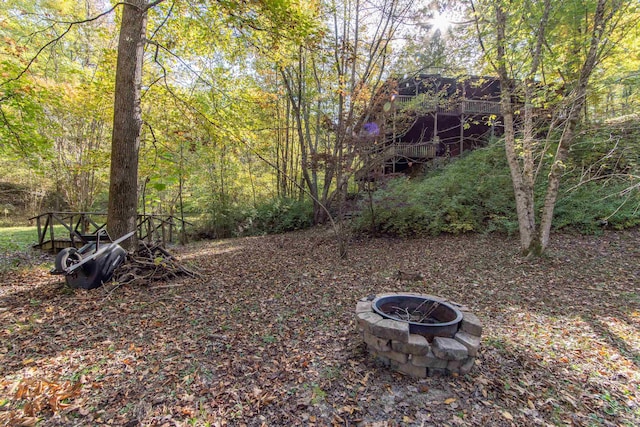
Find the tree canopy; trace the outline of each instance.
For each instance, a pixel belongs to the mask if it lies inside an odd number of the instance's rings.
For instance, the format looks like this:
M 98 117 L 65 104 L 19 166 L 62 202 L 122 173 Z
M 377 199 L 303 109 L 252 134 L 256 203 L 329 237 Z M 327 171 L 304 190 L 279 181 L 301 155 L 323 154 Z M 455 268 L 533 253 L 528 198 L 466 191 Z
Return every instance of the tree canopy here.
M 187 212 L 210 219 L 212 234 L 228 234 L 250 219 L 266 200 L 310 201 L 315 222 L 322 222 L 343 211 L 355 186 L 355 174 L 363 166 L 362 147 L 383 140 L 369 129 L 381 129 L 385 108 L 392 98 L 383 90 L 388 78 L 432 70 L 451 75 L 495 75 L 506 81 L 538 81 L 529 101 L 542 107 L 565 105 L 570 89 L 580 78 L 594 31 L 602 33 L 578 118 L 593 122 L 637 111 L 639 77 L 638 4 L 630 0 L 603 1 L 607 19 L 602 28 L 592 18 L 599 1 L 577 0 L 557 5 L 552 2 L 524 0 L 516 2 L 480 1 L 456 2 L 434 1 L 419 5 L 406 0 L 331 0 L 191 1 L 140 2 L 147 8 L 139 89 L 139 147 L 134 144 L 138 168 L 130 194 L 135 191 L 134 211 L 166 213 Z M 4 171 L 0 179 L 27 183 L 36 211 L 43 198 L 40 189 L 54 195 L 59 206 L 77 210 L 104 209 L 107 204 L 112 143 L 118 132 L 113 126 L 118 39 L 123 23 L 125 4 L 100 0 L 82 2 L 9 0 L 0 5 L 0 37 L 4 39 L 0 59 L 0 151 L 3 164 L 18 160 L 23 167 Z M 532 149 L 530 157 L 543 161 L 555 144 Z M 499 10 L 504 11 L 504 35 L 495 32 Z

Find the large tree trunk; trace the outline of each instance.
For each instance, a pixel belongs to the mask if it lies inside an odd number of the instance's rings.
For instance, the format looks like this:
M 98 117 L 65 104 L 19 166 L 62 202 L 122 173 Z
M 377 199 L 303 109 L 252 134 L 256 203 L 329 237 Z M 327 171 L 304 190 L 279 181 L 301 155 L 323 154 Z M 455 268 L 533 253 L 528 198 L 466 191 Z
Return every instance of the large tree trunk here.
M 111 158 L 110 181 L 107 224 L 110 235 L 114 239 L 136 229 L 137 209 L 138 159 L 141 124 L 140 92 L 147 16 L 147 0 L 131 0 L 123 5 L 123 11 L 119 37 L 116 75 Z M 135 247 L 135 237 L 122 243 L 127 250 Z
M 519 160 L 519 156 L 516 150 L 516 145 L 511 102 L 508 95 L 503 95 L 502 108 L 504 116 L 505 130 L 505 152 L 511 175 L 515 198 L 519 229 L 521 248 L 522 255 L 537 254 L 541 248 L 536 243 L 538 239 L 535 212 L 534 188 L 531 180 L 523 174 Z

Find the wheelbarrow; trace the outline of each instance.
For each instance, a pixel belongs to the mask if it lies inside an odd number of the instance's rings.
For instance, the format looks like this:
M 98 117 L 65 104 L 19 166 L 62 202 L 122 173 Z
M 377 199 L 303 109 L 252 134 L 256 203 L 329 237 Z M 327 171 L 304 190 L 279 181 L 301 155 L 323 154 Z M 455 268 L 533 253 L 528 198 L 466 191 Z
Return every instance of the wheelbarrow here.
M 99 237 L 95 242 L 90 242 L 78 249 L 73 247 L 64 249 L 58 253 L 55 260 L 54 267 L 50 272 L 52 274 L 64 274 L 67 284 L 72 288 L 93 289 L 99 287 L 110 280 L 116 268 L 124 262 L 126 257 L 126 251 L 118 244 L 135 234 L 135 230 L 112 242 L 108 243 L 100 243 Z

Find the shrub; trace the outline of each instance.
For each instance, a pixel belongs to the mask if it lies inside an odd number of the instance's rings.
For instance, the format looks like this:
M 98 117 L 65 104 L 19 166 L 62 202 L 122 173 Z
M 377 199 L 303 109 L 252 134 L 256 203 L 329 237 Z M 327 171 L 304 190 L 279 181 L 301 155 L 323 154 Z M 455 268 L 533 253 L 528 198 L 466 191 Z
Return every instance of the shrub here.
M 197 237 L 204 238 L 223 238 L 247 235 L 255 235 L 281 233 L 306 228 L 312 226 L 312 205 L 308 202 L 282 198 L 265 201 L 255 207 L 237 204 L 213 204 L 206 216 L 206 220 L 196 233 Z
M 493 144 L 486 148 L 476 150 L 441 168 L 432 170 L 422 179 L 410 181 L 406 178 L 393 179 L 386 187 L 377 191 L 373 196 L 373 206 L 368 206 L 366 201 L 362 206 L 363 214 L 355 224 L 357 230 L 404 236 L 475 231 L 500 231 L 511 233 L 518 228 L 512 187 L 502 147 L 498 144 Z
M 357 231 L 405 236 L 446 233 L 479 232 L 494 232 L 517 233 L 518 225 L 512 183 L 502 144 L 492 143 L 488 147 L 476 150 L 444 166 L 432 169 L 421 179 L 396 178 L 372 195 L 372 203 L 365 201 L 361 204 L 362 214 L 354 224 Z M 640 142 L 639 132 L 612 140 L 611 133 L 601 131 L 584 134 L 583 139 L 575 145 L 567 169 L 575 172 L 565 174 L 555 209 L 553 225 L 554 229 L 571 229 L 584 233 L 596 233 L 604 226 L 619 229 L 640 225 L 640 188 L 637 181 L 638 171 L 638 150 L 633 150 Z M 545 198 L 546 182 L 541 178 L 535 187 L 536 209 L 540 209 Z M 577 185 L 583 180 L 586 171 L 596 178 Z M 538 175 L 545 178 L 548 171 L 542 170 Z
M 236 206 L 228 205 L 223 205 L 213 204 L 205 214 L 205 219 L 197 229 L 195 233 L 197 238 L 215 239 L 233 237 L 238 235 L 238 227 L 244 220 L 244 212 Z
M 554 213 L 554 229 L 571 229 L 584 234 L 592 234 L 600 232 L 604 226 L 615 229 L 622 229 L 640 225 L 640 193 L 637 188 L 633 189 L 631 181 L 617 180 L 604 183 L 594 182 L 589 182 L 567 191 L 558 198 Z
M 284 198 L 280 198 L 267 201 L 257 206 L 254 211 L 251 221 L 251 225 L 246 231 L 252 234 L 266 234 L 281 233 L 310 227 L 312 224 L 313 216 L 312 205 L 307 201 L 300 201 Z

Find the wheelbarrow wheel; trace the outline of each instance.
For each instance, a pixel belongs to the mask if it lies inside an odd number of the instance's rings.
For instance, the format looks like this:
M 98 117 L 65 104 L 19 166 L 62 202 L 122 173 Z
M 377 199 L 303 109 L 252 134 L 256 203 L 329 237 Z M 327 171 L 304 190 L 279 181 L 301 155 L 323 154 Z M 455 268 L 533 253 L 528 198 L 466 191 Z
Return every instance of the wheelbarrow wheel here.
M 78 262 L 82 261 L 82 256 L 78 252 L 77 248 L 66 248 L 59 252 L 55 259 L 55 269 L 59 272 L 65 272 L 67 268 Z

